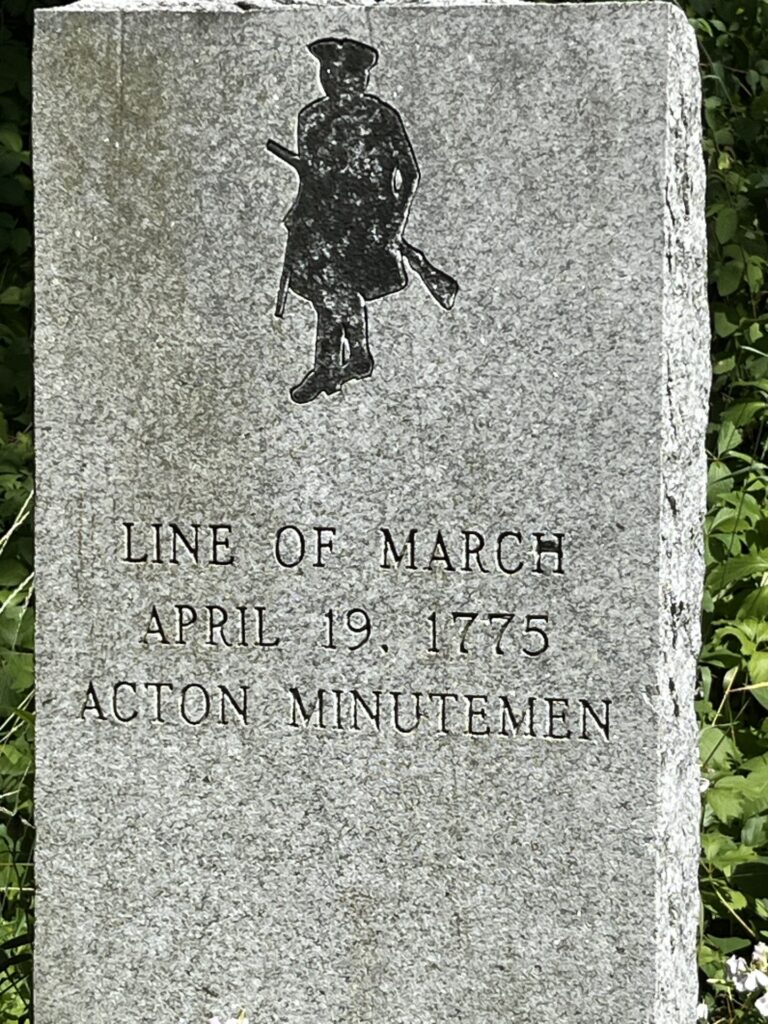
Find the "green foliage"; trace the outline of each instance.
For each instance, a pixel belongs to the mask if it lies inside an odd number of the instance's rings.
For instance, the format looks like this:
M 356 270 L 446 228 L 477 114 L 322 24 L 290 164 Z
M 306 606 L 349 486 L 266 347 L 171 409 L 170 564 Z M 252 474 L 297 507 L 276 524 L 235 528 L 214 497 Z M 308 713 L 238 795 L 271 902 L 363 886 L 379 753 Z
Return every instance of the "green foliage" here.
M 699 36 L 704 90 L 705 152 L 708 174 L 709 279 L 713 329 L 713 388 L 709 433 L 709 509 L 705 536 L 707 566 L 700 699 L 702 774 L 710 785 L 704 794 L 701 885 L 703 912 L 700 959 L 710 1020 L 746 1024 L 764 1019 L 754 1007 L 756 993 L 738 993 L 726 974 L 725 959 L 735 953 L 750 960 L 750 948 L 768 938 L 768 657 L 768 473 L 766 451 L 768 408 L 768 239 L 768 3 L 764 0 L 689 0 L 688 12 Z
M 32 815 L 33 754 L 32 683 L 33 679 L 32 472 L 31 413 L 32 191 L 29 144 L 31 2 L 4 0 L 0 25 L 0 890 L 0 1019 L 7 1022 L 32 1020 L 31 965 L 33 932 Z
M 709 434 L 709 512 L 706 528 L 707 575 L 701 676 L 702 772 L 709 785 L 704 797 L 702 852 L 703 908 L 700 961 L 712 1021 L 751 1024 L 763 1019 L 754 1008 L 755 994 L 737 993 L 725 972 L 725 958 L 735 953 L 746 956 L 757 941 L 768 941 L 768 620 L 768 303 L 768 0 L 689 0 L 686 8 L 700 40 L 704 84 L 714 383 Z M 32 239 L 29 123 L 31 14 L 34 0 L 3 0 L 0 26 L 0 786 L 0 1020 L 32 1021 L 30 969 L 33 932 L 32 826 L 32 658 L 33 642 L 31 376 Z

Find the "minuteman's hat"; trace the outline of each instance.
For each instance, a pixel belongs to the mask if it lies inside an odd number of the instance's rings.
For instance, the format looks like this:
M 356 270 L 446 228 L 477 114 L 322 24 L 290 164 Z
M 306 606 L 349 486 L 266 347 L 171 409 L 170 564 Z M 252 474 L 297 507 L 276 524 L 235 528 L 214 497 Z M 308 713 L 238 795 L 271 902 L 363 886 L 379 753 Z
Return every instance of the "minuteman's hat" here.
M 309 44 L 308 49 L 322 66 L 336 66 L 345 71 L 356 72 L 369 71 L 378 61 L 378 52 L 372 47 L 353 39 L 325 38 Z

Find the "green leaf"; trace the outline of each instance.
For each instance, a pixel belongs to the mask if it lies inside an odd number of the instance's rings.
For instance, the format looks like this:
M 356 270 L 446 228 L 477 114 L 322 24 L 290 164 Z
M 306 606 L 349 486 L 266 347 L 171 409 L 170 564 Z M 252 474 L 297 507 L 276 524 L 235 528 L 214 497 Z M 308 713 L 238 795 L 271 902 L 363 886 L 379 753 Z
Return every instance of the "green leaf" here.
M 700 740 L 700 754 L 702 769 L 710 768 L 717 769 L 726 767 L 734 761 L 738 753 L 732 740 L 729 736 L 716 726 L 705 726 L 701 733 Z
M 715 312 L 714 317 L 714 324 L 715 332 L 718 337 L 725 338 L 729 337 L 738 330 L 740 324 L 731 322 L 726 313 L 722 312 Z M 735 362 L 734 360 L 729 368 L 732 368 Z
M 750 290 L 754 293 L 760 292 L 763 282 L 763 270 L 760 261 L 750 258 L 746 266 L 746 277 Z
M 717 446 L 718 455 L 721 455 L 730 450 L 737 447 L 740 444 L 742 437 L 741 433 L 731 421 L 727 421 L 722 424 L 719 431 Z
M 761 815 L 748 818 L 744 824 L 741 831 L 741 841 L 746 845 L 753 847 L 759 847 L 768 844 L 768 816 Z
M 730 491 L 732 484 L 732 474 L 726 463 L 719 461 L 713 461 L 710 465 L 708 473 L 708 493 L 711 501 L 718 493 Z
M 734 368 L 736 364 L 735 357 L 731 356 L 724 359 L 716 361 L 713 365 L 713 373 L 716 375 L 720 375 L 730 373 Z
M 742 265 L 734 261 L 729 261 L 722 265 L 717 272 L 716 280 L 719 293 L 722 297 L 726 297 L 734 293 L 738 288 L 741 283 L 743 274 L 743 269 Z
M 768 409 L 768 402 L 762 401 L 749 401 L 747 402 L 736 402 L 731 404 L 723 413 L 723 420 L 727 420 L 732 422 L 739 427 L 744 427 L 749 423 L 758 419 L 759 415 Z
M 768 683 L 768 651 L 758 651 L 750 657 L 748 668 L 750 679 L 753 684 Z
M 721 938 L 714 936 L 709 936 L 708 940 L 711 945 L 715 947 L 723 954 L 727 956 L 735 952 L 749 948 L 752 945 L 751 940 L 737 937 L 727 937 Z
M 762 586 L 749 593 L 744 597 L 738 610 L 738 618 L 764 618 L 768 619 L 768 586 Z
M 751 694 L 760 705 L 768 710 L 768 687 L 757 683 L 754 687 L 749 687 L 748 689 Z
M 724 788 L 719 789 L 711 788 L 706 792 L 706 801 L 714 813 L 721 822 L 726 823 L 733 819 L 737 818 L 741 815 L 743 800 L 740 792 Z
M 23 148 L 23 143 L 21 135 L 15 126 L 6 124 L 7 125 L 0 125 L 0 143 L 13 152 L 21 152 Z
M 729 242 L 734 236 L 738 227 L 739 218 L 736 210 L 731 207 L 725 207 L 718 213 L 715 223 L 715 231 L 718 241 L 722 244 Z
M 768 572 L 768 552 L 757 552 L 731 557 L 725 562 L 714 566 L 707 577 L 707 586 L 715 593 L 734 582 Z
M 29 568 L 13 558 L 4 558 L 0 557 L 0 589 L 12 588 L 21 583 L 29 574 Z

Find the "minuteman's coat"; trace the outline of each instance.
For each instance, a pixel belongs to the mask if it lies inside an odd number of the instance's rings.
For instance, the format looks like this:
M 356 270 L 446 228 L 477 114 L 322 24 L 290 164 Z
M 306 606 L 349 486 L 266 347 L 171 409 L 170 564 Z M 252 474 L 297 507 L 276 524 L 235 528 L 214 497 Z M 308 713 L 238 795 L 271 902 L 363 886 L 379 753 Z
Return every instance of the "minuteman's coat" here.
M 300 110 L 298 121 L 298 142 L 300 185 L 297 197 L 285 220 L 288 231 L 285 268 L 289 273 L 289 286 L 294 293 L 320 306 L 334 306 L 334 299 L 358 292 L 367 301 L 399 291 L 407 282 L 400 246 L 405 217 L 397 200 L 403 176 L 419 176 L 416 159 L 399 113 L 375 95 L 363 93 L 337 101 L 323 97 Z

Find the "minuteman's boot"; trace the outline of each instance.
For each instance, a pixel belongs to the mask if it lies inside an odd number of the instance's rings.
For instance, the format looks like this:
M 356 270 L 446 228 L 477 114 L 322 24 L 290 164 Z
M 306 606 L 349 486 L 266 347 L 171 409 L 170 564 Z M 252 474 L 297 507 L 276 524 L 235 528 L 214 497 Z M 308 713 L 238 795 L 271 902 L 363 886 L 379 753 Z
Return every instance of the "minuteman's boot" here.
M 298 404 L 305 404 L 313 400 L 323 393 L 331 394 L 339 390 L 341 374 L 340 360 L 341 328 L 335 326 L 328 330 L 322 330 L 318 323 L 314 368 L 305 375 L 301 382 L 290 390 L 291 399 Z
M 363 379 L 371 376 L 374 368 L 374 360 L 369 348 L 367 333 L 367 325 L 364 321 L 362 325 L 356 325 L 352 328 L 347 327 L 347 338 L 349 345 L 349 358 L 344 364 L 341 371 L 341 384 L 352 379 Z

